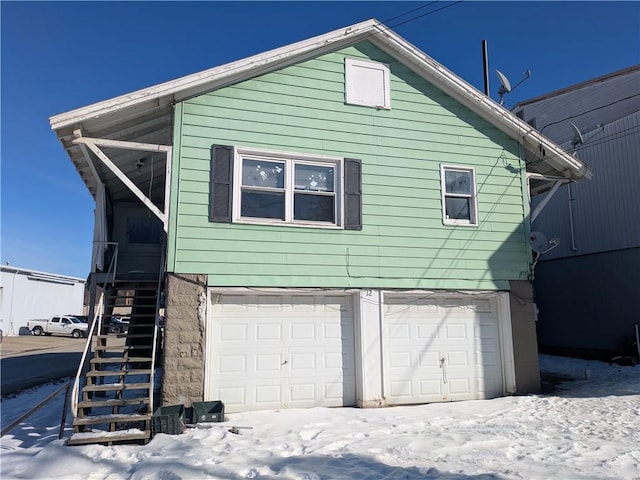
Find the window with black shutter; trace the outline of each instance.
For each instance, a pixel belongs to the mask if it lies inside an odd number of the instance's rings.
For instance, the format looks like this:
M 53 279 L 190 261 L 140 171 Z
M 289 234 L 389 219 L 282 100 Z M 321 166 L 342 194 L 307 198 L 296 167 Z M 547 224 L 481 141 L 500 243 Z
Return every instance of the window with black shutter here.
M 302 225 L 307 226 L 332 227 L 358 230 L 362 229 L 361 212 L 361 161 L 357 160 L 306 154 L 277 152 L 258 149 L 213 145 L 211 151 L 210 222 L 225 222 Z

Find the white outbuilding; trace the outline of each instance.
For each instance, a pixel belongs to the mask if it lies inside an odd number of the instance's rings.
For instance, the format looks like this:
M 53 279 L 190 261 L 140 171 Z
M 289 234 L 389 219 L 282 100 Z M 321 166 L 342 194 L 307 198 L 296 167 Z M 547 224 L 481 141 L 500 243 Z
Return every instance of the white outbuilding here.
M 46 318 L 61 314 L 72 314 L 81 315 L 83 311 L 85 284 L 86 280 L 79 278 L 5 265 L 1 265 L 0 270 L 0 329 L 3 335 L 19 335 L 26 327 L 27 321 L 31 319 Z

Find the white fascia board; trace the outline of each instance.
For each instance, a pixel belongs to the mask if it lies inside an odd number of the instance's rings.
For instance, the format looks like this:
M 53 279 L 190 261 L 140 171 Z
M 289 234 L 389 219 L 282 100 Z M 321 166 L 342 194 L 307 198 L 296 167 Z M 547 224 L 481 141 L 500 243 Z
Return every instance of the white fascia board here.
M 372 19 L 357 24 L 230 63 L 91 105 L 50 117 L 51 128 L 55 130 L 140 105 L 146 102 L 156 106 L 178 101 L 294 63 L 330 51 L 367 39 L 394 57 L 402 59 L 406 64 L 411 66 L 427 80 L 508 135 L 522 143 L 528 151 L 535 153 L 542 149 L 546 152 L 543 161 L 573 180 L 592 177 L 590 169 L 583 163 L 504 108 L 379 22 Z
M 20 274 L 30 276 L 37 276 L 43 278 L 49 278 L 57 280 L 66 281 L 77 283 L 86 283 L 86 279 L 59 274 L 52 273 L 35 270 L 27 268 L 23 268 L 6 265 L 0 266 L 0 270 L 9 273 L 16 274 Z
M 338 48 L 343 44 L 349 44 L 370 33 L 379 22 L 372 19 L 344 28 L 230 63 L 117 97 L 101 102 L 50 117 L 51 129 L 56 130 L 151 100 L 167 97 L 171 97 L 170 101 L 179 101 L 202 92 L 207 91 L 243 78 L 250 78 L 266 71 L 299 61 L 306 55 L 315 55 L 323 49 L 330 50 Z
M 585 164 L 564 150 L 558 145 L 541 134 L 525 122 L 476 89 L 417 48 L 388 29 L 378 27 L 379 34 L 371 37 L 371 42 L 394 57 L 402 59 L 409 65 L 413 66 L 427 80 L 508 135 L 520 142 L 531 152 L 536 152 L 542 147 L 545 151 L 544 161 L 560 172 L 572 179 L 577 180 L 584 178 L 591 178 L 592 172 Z

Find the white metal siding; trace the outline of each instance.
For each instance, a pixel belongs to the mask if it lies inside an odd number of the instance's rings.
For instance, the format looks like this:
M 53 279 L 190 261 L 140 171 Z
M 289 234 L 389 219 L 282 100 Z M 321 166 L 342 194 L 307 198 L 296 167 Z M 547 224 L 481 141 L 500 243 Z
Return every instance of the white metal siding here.
M 28 320 L 49 318 L 55 315 L 73 314 L 78 315 L 83 315 L 84 283 L 75 278 L 60 276 L 58 280 L 53 274 L 44 274 L 40 272 L 32 276 L 28 271 L 21 273 L 10 271 L 1 271 L 0 276 L 0 327 L 5 335 L 18 335 L 21 328 L 26 326 Z

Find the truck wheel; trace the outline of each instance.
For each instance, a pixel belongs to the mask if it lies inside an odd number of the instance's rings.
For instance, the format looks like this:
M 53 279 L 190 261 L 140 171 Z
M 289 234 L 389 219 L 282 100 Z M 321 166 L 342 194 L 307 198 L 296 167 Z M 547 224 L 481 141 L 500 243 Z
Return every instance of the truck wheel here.
M 38 327 L 34 327 L 34 329 L 32 331 L 34 335 L 39 336 L 43 334 L 43 329 L 41 327 L 37 326 Z
M 80 330 L 74 330 L 71 335 L 72 335 L 73 338 L 79 338 L 83 335 L 82 334 Z

